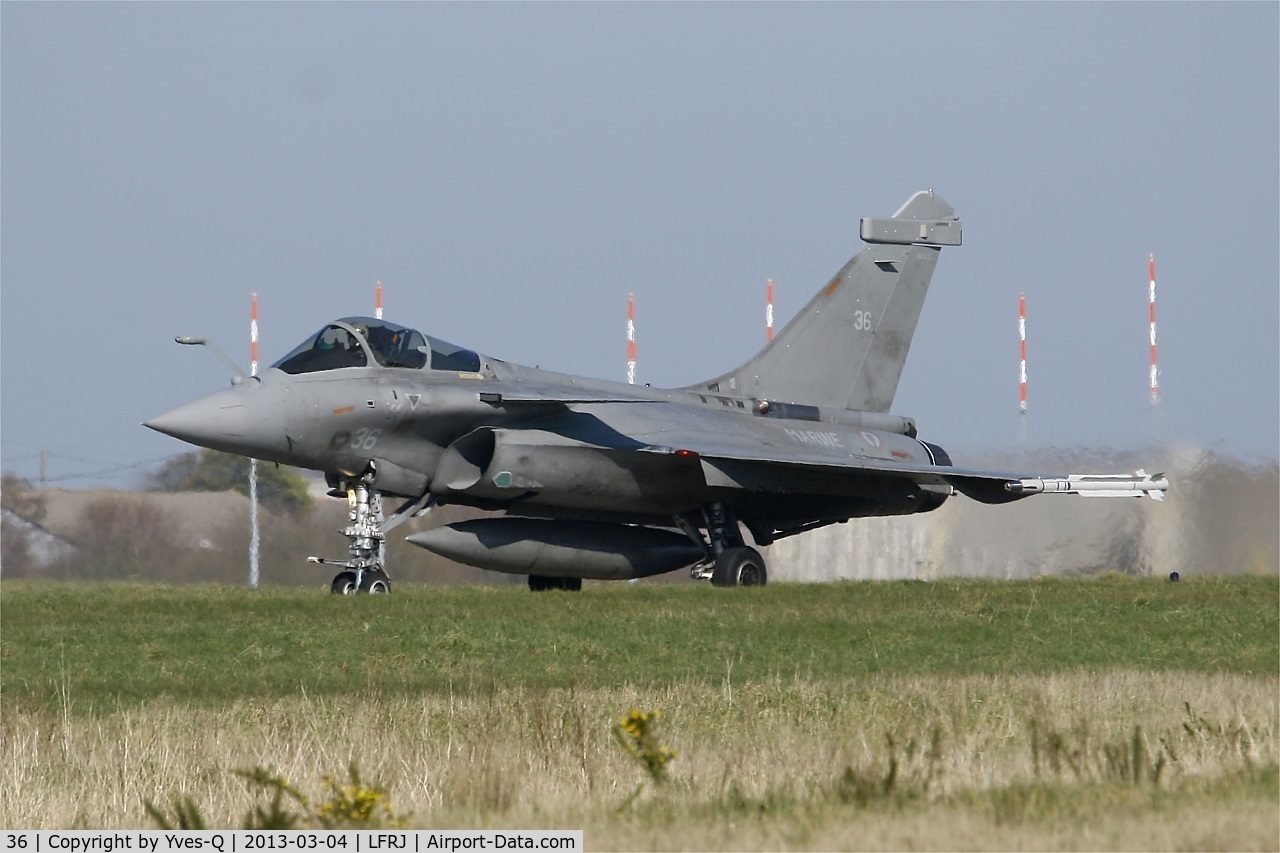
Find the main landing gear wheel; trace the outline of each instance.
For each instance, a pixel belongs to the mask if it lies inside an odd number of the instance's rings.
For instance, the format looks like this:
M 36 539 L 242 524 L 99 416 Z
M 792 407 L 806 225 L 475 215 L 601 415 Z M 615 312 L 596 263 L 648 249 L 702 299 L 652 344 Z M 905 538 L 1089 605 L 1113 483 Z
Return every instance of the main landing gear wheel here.
M 712 585 L 724 587 L 766 585 L 767 575 L 764 558 L 754 549 L 746 546 L 728 547 L 717 557 L 712 576 Z
M 556 577 L 533 575 L 528 575 L 528 584 L 530 591 L 536 591 L 559 590 L 577 592 L 581 590 L 582 584 L 582 578 Z

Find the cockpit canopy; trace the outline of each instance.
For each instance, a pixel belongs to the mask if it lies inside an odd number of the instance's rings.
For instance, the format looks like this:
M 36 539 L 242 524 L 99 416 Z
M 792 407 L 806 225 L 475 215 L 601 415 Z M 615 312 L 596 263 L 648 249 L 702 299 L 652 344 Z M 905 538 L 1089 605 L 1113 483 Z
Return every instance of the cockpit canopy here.
M 272 366 L 290 374 L 300 374 L 352 367 L 365 367 L 371 364 L 389 368 L 441 370 L 463 372 L 479 372 L 481 360 L 476 353 L 421 333 L 414 329 L 367 317 L 348 317 L 327 325 L 312 337 L 305 340 Z

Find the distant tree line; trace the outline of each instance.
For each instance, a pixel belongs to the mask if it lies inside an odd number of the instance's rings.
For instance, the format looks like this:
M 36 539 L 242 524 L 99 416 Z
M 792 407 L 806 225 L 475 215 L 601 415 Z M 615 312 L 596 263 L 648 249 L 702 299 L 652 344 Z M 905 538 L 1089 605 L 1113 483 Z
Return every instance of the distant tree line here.
M 145 486 L 148 490 L 165 492 L 196 491 L 212 492 L 235 491 L 248 496 L 250 460 L 245 457 L 208 449 L 202 449 L 173 457 L 146 478 Z M 310 509 L 313 503 L 304 477 L 294 468 L 259 462 L 257 474 L 257 497 L 262 505 L 272 510 L 294 514 Z

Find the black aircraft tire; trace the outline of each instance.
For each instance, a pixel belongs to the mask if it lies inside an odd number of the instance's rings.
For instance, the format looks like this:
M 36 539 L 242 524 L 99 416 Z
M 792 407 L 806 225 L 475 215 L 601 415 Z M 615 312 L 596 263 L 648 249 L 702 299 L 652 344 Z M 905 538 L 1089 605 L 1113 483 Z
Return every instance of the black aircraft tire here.
M 755 549 L 744 546 L 726 548 L 716 560 L 711 584 L 722 587 L 766 585 L 767 581 L 767 573 L 764 559 Z
M 385 572 L 376 569 L 366 571 L 364 574 L 360 584 L 360 591 L 369 594 L 389 594 L 391 590 L 391 584 L 389 578 Z
M 534 575 L 528 575 L 528 582 L 529 590 L 537 592 L 552 590 L 581 591 L 582 578 L 571 578 Z
M 354 572 L 350 571 L 344 571 L 335 576 L 331 584 L 331 593 L 341 595 L 353 595 L 358 591 L 356 583 L 356 577 Z

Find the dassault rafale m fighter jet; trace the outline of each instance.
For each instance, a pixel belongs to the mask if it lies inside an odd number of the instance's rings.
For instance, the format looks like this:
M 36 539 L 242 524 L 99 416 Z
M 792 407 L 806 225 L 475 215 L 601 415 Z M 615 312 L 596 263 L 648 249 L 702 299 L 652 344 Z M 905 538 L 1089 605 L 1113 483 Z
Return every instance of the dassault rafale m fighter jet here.
M 522 367 L 445 342 L 409 327 L 365 317 L 343 318 L 325 326 L 257 377 L 247 378 L 233 366 L 232 386 L 153 418 L 146 426 L 196 445 L 324 472 L 331 487 L 350 503 L 347 560 L 308 559 L 342 566 L 332 583 L 334 593 L 390 591 L 383 555 L 385 533 L 407 519 L 445 503 L 505 511 L 505 515 L 462 521 L 411 535 L 409 541 L 452 560 L 527 577 L 530 589 L 580 589 L 582 579 L 633 579 L 686 568 L 720 586 L 765 584 L 765 559 L 743 539 L 743 527 L 757 546 L 852 518 L 931 512 L 956 493 L 995 505 L 1042 493 L 1162 498 L 1169 482 L 1160 474 L 1051 475 L 990 472 L 956 467 L 942 448 L 918 438 L 915 421 L 889 412 L 941 247 L 961 245 L 961 223 L 953 208 L 930 190 L 915 194 L 893 217 L 861 219 L 862 248 L 767 347 L 742 366 L 710 380 L 667 391 Z M 383 518 L 383 495 L 405 498 L 401 508 Z

